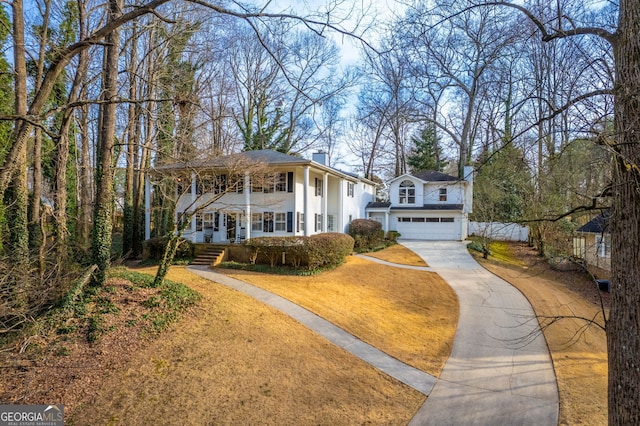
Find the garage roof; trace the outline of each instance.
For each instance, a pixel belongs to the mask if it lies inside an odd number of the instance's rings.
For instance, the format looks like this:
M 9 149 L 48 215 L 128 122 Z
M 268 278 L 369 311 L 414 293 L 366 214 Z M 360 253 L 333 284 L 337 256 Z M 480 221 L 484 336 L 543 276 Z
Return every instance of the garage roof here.
M 453 181 L 457 181 L 461 180 L 456 177 L 437 171 L 430 170 L 428 171 L 422 171 L 411 174 L 414 176 L 424 181 L 438 182 Z
M 611 215 L 609 210 L 605 210 L 605 211 L 581 227 L 576 231 L 578 232 L 591 233 L 602 234 L 603 232 L 607 233 L 611 231 L 609 231 L 609 220 Z

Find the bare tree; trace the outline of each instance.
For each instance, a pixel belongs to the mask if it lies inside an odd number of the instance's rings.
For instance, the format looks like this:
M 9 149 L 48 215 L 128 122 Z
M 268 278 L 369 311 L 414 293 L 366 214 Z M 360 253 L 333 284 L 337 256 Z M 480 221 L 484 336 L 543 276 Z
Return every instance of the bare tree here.
M 114 152 L 117 103 L 113 102 L 118 94 L 118 63 L 120 51 L 120 26 L 116 26 L 107 36 L 104 51 L 103 93 L 102 99 L 106 102 L 101 106 L 99 135 L 97 151 L 96 172 L 96 193 L 92 237 L 93 241 L 92 252 L 93 263 L 98 266 L 97 280 L 101 285 L 105 281 L 111 258 L 112 232 L 112 221 L 114 202 Z M 123 0 L 109 0 L 108 22 L 112 22 L 118 19 L 122 14 Z
M 430 120 L 436 117 L 434 124 L 458 147 L 458 163 L 459 175 L 462 176 L 464 166 L 470 164 L 481 114 L 483 87 L 488 84 L 487 76 L 502 56 L 503 50 L 514 42 L 517 32 L 502 32 L 497 29 L 510 21 L 495 9 L 488 8 L 480 9 L 467 8 L 460 11 L 462 3 L 455 3 L 455 10 L 450 2 L 436 1 L 434 5 L 420 3 L 408 11 L 406 16 L 398 27 L 402 30 L 397 36 L 406 41 L 406 55 L 418 63 L 415 68 L 419 73 L 416 77 L 424 81 L 419 85 L 432 93 L 431 101 L 446 102 L 451 104 L 447 111 L 439 109 L 439 105 L 431 105 L 434 110 L 438 110 L 441 114 L 423 117 Z
M 385 127 L 387 120 L 387 112 L 390 105 L 381 101 L 375 96 L 369 96 L 372 92 L 368 91 L 366 85 L 359 95 L 358 110 L 358 115 L 354 123 L 351 127 L 351 131 L 354 136 L 350 138 L 349 148 L 362 162 L 361 167 L 365 177 L 368 179 L 372 179 L 382 164 L 382 155 L 385 151 L 386 140 L 385 135 Z
M 369 82 L 364 90 L 367 94 L 360 99 L 368 101 L 361 106 L 365 110 L 360 113 L 371 114 L 380 120 L 381 129 L 391 144 L 389 155 L 393 162 L 392 172 L 395 177 L 407 172 L 407 165 L 406 156 L 409 149 L 406 145 L 410 137 L 415 108 L 414 104 L 413 85 L 411 81 L 410 69 L 407 59 L 399 45 L 392 38 L 383 40 L 379 49 L 383 53 L 377 54 L 370 51 L 365 51 L 365 62 L 364 67 L 367 71 L 366 78 Z

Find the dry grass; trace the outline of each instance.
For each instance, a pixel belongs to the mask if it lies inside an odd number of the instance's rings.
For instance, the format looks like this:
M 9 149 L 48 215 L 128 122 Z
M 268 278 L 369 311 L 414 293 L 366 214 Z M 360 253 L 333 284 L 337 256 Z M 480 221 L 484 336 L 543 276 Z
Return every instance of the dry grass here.
M 287 316 L 242 294 L 200 278 L 181 268 L 173 267 L 169 279 L 186 283 L 203 295 L 203 301 L 200 308 L 132 358 L 124 368 L 114 371 L 73 415 L 74 424 L 264 424 L 406 424 L 424 401 L 424 396 L 378 371 L 317 335 Z
M 224 271 L 230 275 L 280 295 L 308 309 L 386 353 L 408 364 L 438 377 L 450 353 L 458 317 L 457 297 L 451 288 L 435 273 L 403 269 L 382 265 L 357 257 L 348 257 L 347 262 L 334 270 L 307 277 L 281 276 L 245 271 Z
M 407 424 L 425 400 L 424 395 L 393 379 L 334 345 L 289 317 L 245 295 L 201 278 L 180 267 L 174 267 L 167 278 L 187 284 L 203 296 L 200 305 L 184 312 L 184 318 L 155 339 L 140 330 L 152 314 L 142 303 L 151 297 L 152 290 L 144 288 L 132 294 L 127 280 L 111 280 L 112 290 L 104 293 L 113 305 L 113 312 L 105 315 L 104 332 L 94 343 L 88 343 L 82 330 L 57 337 L 60 341 L 53 341 L 45 366 L 27 364 L 11 371 L 14 379 L 3 376 L 0 388 L 4 400 L 31 403 L 64 402 L 68 423 L 78 425 L 111 424 L 301 424 Z M 244 275 L 267 286 L 281 284 L 289 290 L 296 289 L 300 301 L 358 336 L 394 356 L 435 375 L 439 373 L 449 354 L 457 321 L 457 299 L 447 285 L 435 274 L 389 267 L 354 257 L 338 269 L 312 277 L 286 277 L 257 274 Z M 144 268 L 137 271 L 153 274 L 156 268 Z
M 607 358 L 606 337 L 604 331 L 595 326 L 585 327 L 585 321 L 574 319 L 564 319 L 543 331 L 552 357 L 559 387 L 560 399 L 560 425 L 607 425 Z M 602 317 L 598 292 L 593 282 L 585 275 L 578 273 L 552 271 L 546 262 L 535 255 L 532 250 L 524 245 L 516 245 L 510 244 L 508 252 L 525 266 L 518 267 L 511 262 L 507 264 L 493 260 L 485 261 L 478 259 L 488 270 L 508 281 L 522 291 L 529 300 L 538 316 L 574 315 L 589 318 L 595 317 L 602 324 Z M 605 306 L 608 306 L 609 295 L 603 294 Z
M 412 251 L 399 244 L 394 245 L 377 252 L 365 253 L 365 255 L 394 263 L 415 266 L 428 266 L 423 259 Z
M 287 316 L 237 292 L 195 276 L 183 268 L 174 267 L 168 277 L 188 284 L 204 296 L 200 306 L 185 313 L 186 317 L 156 340 L 138 335 L 145 311 L 135 300 L 148 297 L 148 288 L 139 294 L 128 294 L 126 282 L 112 281 L 114 302 L 121 310 L 120 320 L 107 314 L 109 330 L 93 344 L 75 339 L 71 333 L 49 343 L 52 350 L 33 359 L 8 359 L 2 364 L 20 367 L 6 369 L 0 381 L 2 400 L 18 403 L 64 402 L 69 421 L 75 425 L 123 424 L 406 424 L 425 400 L 424 396 L 369 366 L 315 334 Z M 251 273 L 234 273 L 249 281 L 297 301 L 390 354 L 437 376 L 448 355 L 457 321 L 457 302 L 453 293 L 436 274 L 388 267 L 354 257 L 338 269 L 312 277 L 285 277 Z M 584 329 L 581 321 L 563 320 L 545 330 L 560 389 L 560 425 L 607 424 L 606 340 L 603 331 L 593 327 Z M 591 318 L 598 311 L 599 301 L 595 285 L 581 274 L 553 271 L 524 245 L 510 245 L 499 250 L 502 261 L 477 259 L 488 269 L 515 285 L 528 297 L 538 315 L 573 314 Z M 401 256 L 380 253 L 392 262 L 407 263 Z M 142 271 L 155 273 L 154 267 Z

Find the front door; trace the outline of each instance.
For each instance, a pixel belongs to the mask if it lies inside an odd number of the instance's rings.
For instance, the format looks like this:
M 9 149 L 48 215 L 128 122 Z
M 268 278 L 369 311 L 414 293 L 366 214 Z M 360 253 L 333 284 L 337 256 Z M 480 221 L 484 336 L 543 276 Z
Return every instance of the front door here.
M 231 241 L 235 241 L 236 235 L 236 221 L 235 214 L 226 214 L 226 223 L 227 239 Z

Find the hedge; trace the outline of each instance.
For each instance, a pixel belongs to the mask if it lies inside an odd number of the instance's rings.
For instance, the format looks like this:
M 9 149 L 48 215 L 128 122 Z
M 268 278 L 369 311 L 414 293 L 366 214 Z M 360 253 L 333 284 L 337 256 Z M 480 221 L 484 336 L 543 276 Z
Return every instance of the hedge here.
M 355 219 L 350 223 L 349 230 L 349 234 L 354 240 L 355 244 L 355 248 L 362 250 L 368 250 L 378 248 L 384 241 L 384 232 L 382 229 L 382 224 L 374 220 L 366 219 Z
M 334 267 L 339 265 L 344 262 L 345 258 L 353 251 L 354 245 L 354 239 L 349 235 L 341 233 L 324 233 L 310 236 L 307 255 L 310 269 L 314 269 L 318 267 Z
M 304 267 L 310 270 L 325 267 L 334 267 L 344 262 L 345 258 L 353 251 L 354 241 L 349 235 L 338 233 L 325 233 L 311 236 L 263 237 L 252 238 L 244 242 L 244 246 L 249 250 L 249 260 L 253 263 L 263 263 L 271 266 L 282 265 L 289 265 L 296 268 Z
M 153 260 L 161 260 L 168 241 L 168 237 L 155 237 L 143 242 L 143 259 L 146 260 L 150 259 Z M 174 260 L 188 259 L 193 258 L 194 252 L 194 244 L 187 239 L 181 238 L 181 241 L 177 249 Z

